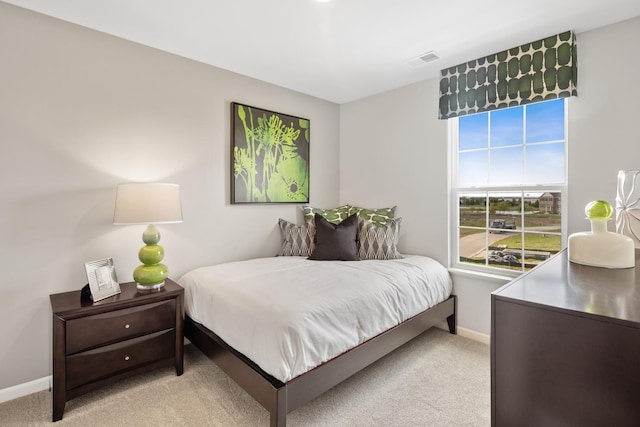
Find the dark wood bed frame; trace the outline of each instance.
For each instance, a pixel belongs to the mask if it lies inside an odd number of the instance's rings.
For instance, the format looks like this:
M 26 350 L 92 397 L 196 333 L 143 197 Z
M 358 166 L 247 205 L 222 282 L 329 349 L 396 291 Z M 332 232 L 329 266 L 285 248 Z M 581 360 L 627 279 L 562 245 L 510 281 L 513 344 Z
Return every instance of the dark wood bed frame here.
M 231 347 L 210 330 L 187 316 L 185 320 L 185 336 L 270 413 L 270 427 L 285 427 L 287 413 L 303 405 L 422 333 L 428 329 L 446 319 L 450 333 L 456 334 L 456 313 L 457 299 L 453 294 L 446 300 L 442 302 L 323 364 L 285 383 L 278 380 L 265 372 L 249 359 Z

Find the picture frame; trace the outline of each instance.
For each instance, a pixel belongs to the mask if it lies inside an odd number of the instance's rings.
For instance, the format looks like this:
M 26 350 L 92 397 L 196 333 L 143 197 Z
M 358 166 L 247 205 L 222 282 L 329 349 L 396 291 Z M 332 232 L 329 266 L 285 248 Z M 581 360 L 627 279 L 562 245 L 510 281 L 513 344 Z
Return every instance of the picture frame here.
M 96 302 L 121 293 L 120 286 L 118 282 L 115 269 L 112 258 L 106 258 L 85 263 L 85 268 L 93 302 Z
M 231 204 L 254 203 L 309 203 L 310 120 L 304 118 L 238 103 L 231 102 Z

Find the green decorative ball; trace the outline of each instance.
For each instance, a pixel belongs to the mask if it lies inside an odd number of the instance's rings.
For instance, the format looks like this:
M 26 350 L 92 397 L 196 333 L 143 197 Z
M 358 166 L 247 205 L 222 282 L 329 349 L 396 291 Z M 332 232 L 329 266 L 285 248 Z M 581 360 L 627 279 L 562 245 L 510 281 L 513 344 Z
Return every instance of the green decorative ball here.
M 133 277 L 136 282 L 142 285 L 152 285 L 160 283 L 164 281 L 168 276 L 168 268 L 163 264 L 156 264 L 154 265 L 143 265 L 139 266 L 134 270 Z
M 585 213 L 588 218 L 593 219 L 607 219 L 612 216 L 613 210 L 611 204 L 605 201 L 600 200 L 596 200 L 591 202 L 586 205 L 585 209 Z
M 162 247 L 158 245 L 146 245 L 139 250 L 138 256 L 140 261 L 147 266 L 159 263 L 164 257 L 164 251 Z

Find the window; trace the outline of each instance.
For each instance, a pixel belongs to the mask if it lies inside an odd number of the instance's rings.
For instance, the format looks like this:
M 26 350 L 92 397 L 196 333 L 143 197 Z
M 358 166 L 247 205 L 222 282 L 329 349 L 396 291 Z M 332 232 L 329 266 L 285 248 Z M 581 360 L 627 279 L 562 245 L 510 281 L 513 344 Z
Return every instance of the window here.
M 566 226 L 563 221 L 563 201 L 566 197 L 566 116 L 567 102 L 564 98 L 449 119 L 452 167 L 451 195 L 453 224 L 452 229 L 452 258 L 454 266 L 480 270 L 495 269 L 516 273 L 531 269 L 557 252 L 565 245 Z

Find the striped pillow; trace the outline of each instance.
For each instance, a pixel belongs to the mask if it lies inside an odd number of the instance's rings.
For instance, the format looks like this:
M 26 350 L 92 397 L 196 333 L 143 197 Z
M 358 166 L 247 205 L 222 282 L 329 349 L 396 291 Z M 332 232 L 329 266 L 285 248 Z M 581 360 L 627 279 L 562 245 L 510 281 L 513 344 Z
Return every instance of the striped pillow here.
M 379 260 L 400 259 L 404 257 L 398 252 L 397 247 L 399 236 L 401 218 L 389 220 L 385 225 L 378 225 L 374 222 L 359 217 L 358 226 L 358 236 L 359 240 L 358 257 L 362 260 Z
M 278 256 L 309 256 L 313 249 L 313 238 L 315 234 L 315 225 L 312 223 L 307 223 L 301 226 L 289 222 L 283 219 L 279 219 L 279 226 L 281 234 L 281 250 Z

